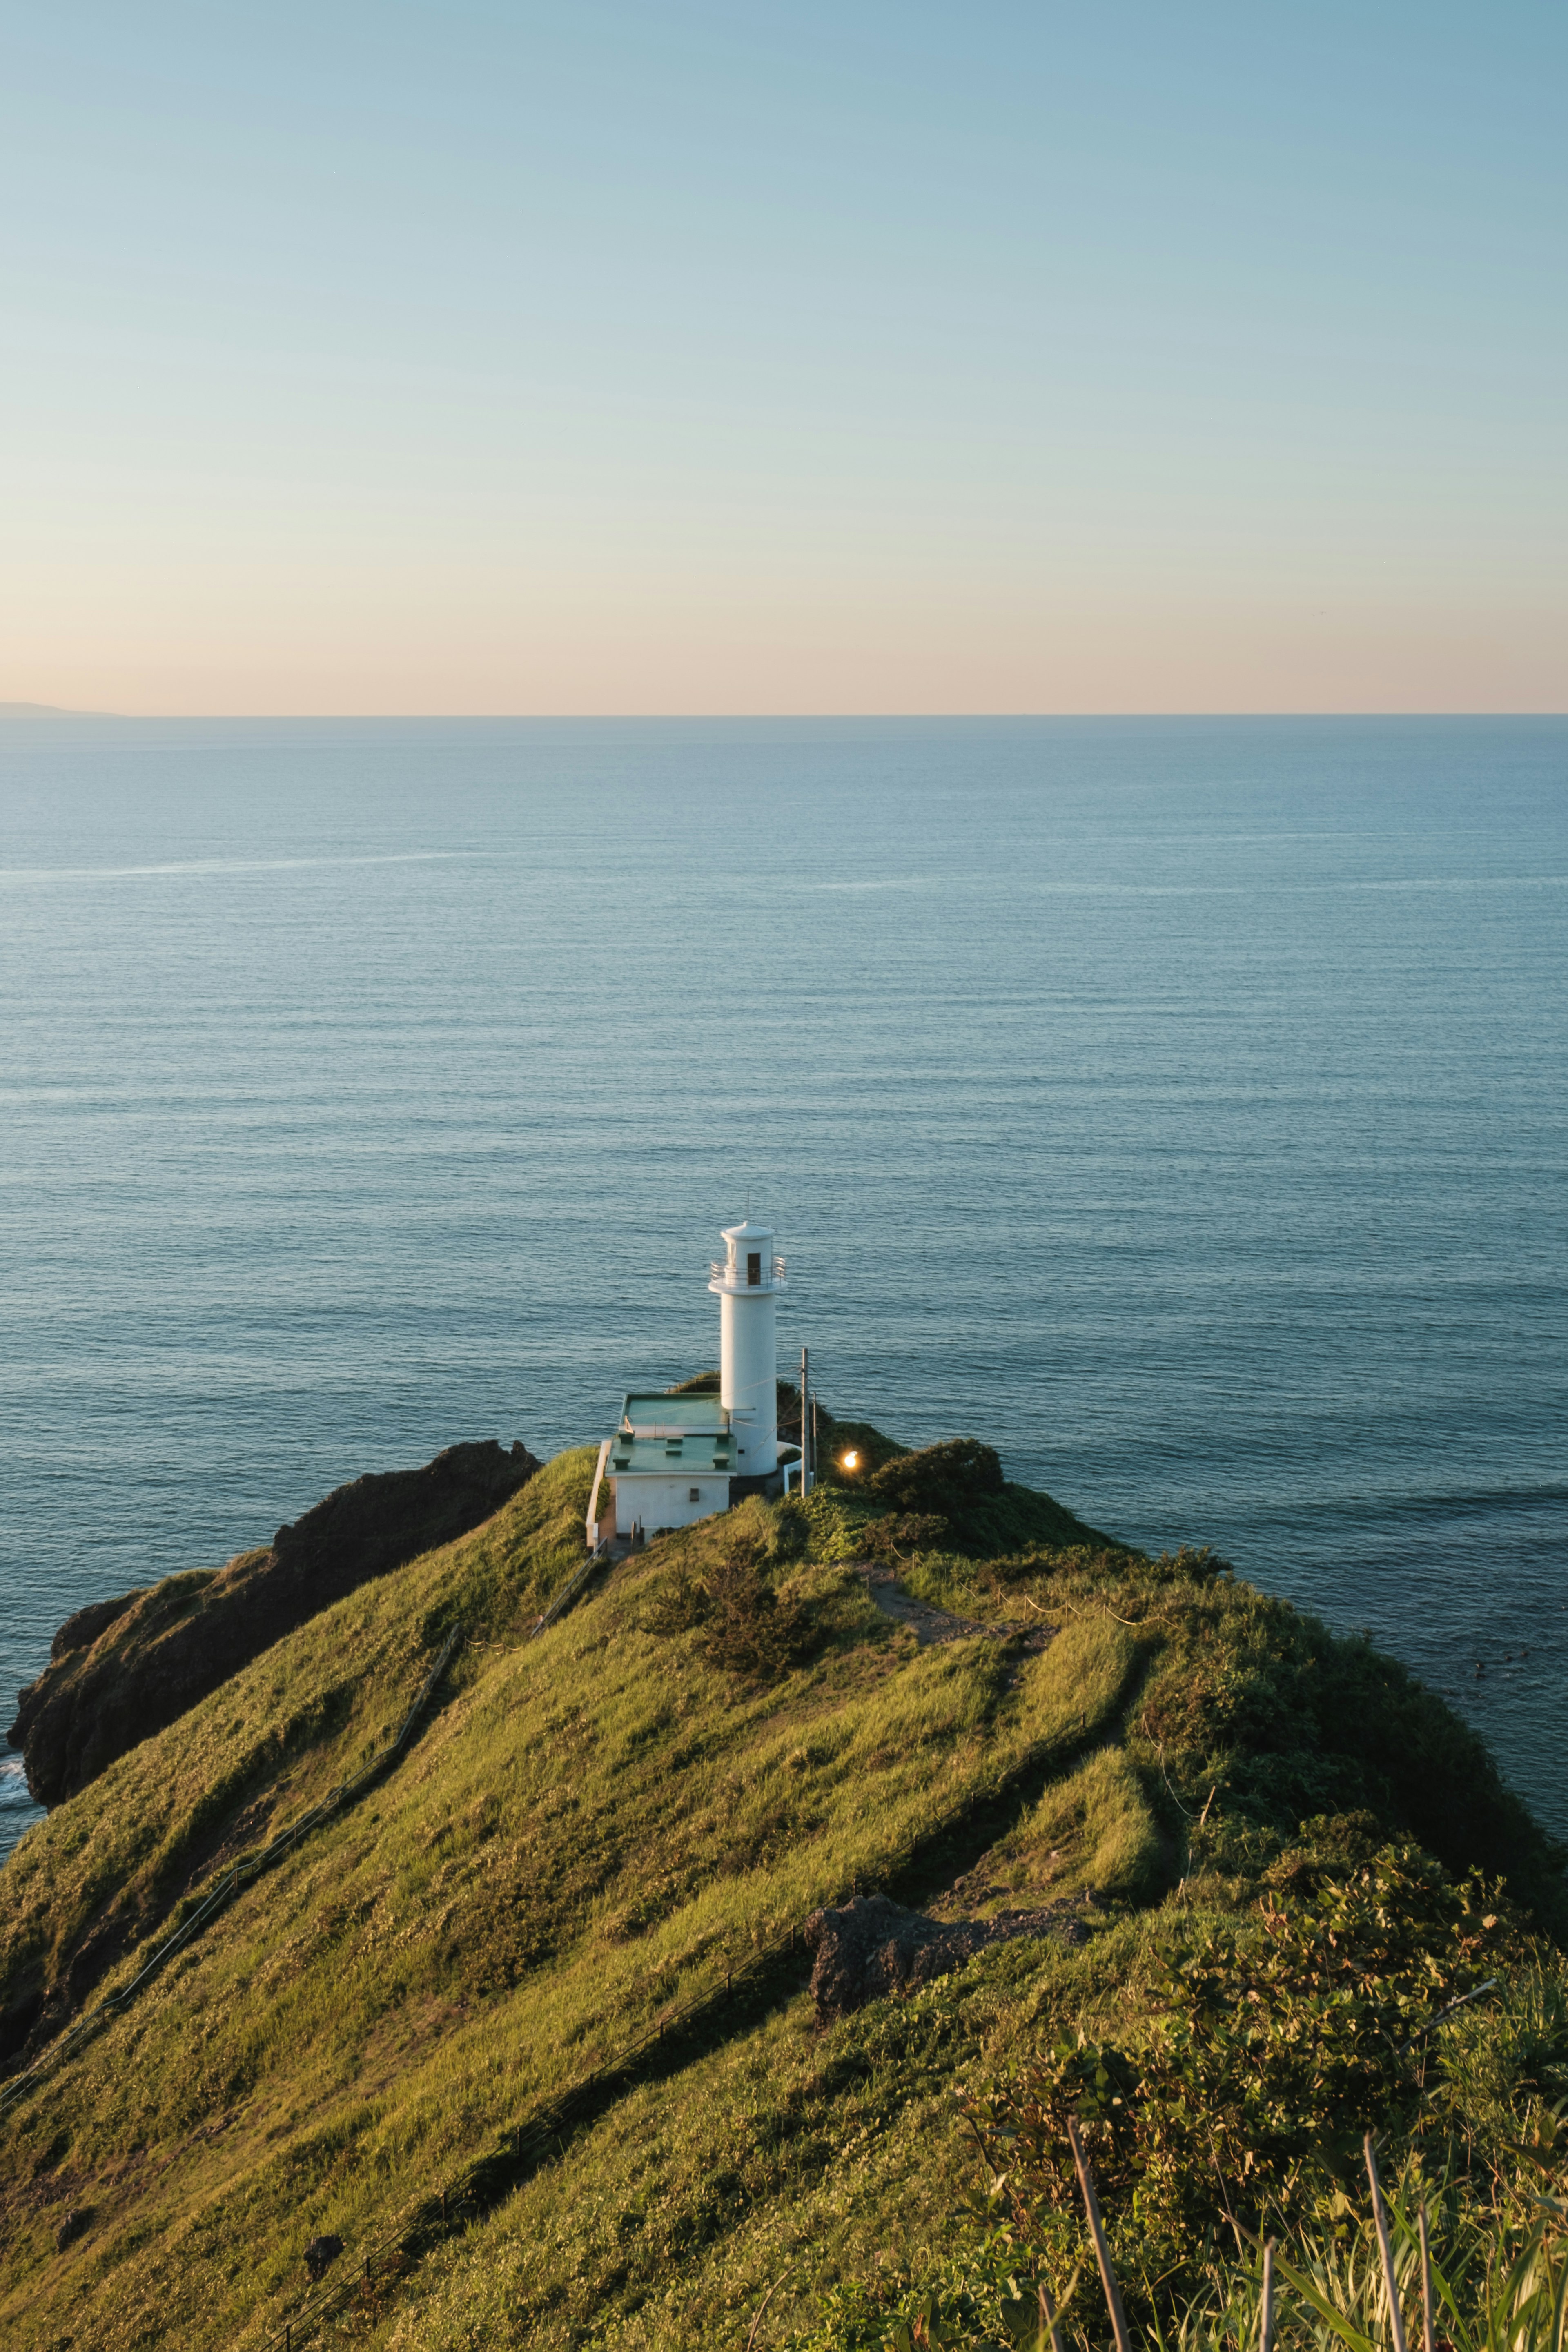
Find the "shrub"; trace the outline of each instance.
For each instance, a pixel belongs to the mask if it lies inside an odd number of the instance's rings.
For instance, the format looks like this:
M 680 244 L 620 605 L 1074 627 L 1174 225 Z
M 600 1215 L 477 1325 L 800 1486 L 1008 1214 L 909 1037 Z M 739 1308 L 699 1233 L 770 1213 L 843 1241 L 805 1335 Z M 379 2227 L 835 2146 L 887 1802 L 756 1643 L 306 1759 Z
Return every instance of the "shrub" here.
M 1498 2209 L 1487 2214 L 1466 2207 L 1448 2182 L 1432 2183 L 1411 2168 L 1395 2183 L 1382 2182 L 1394 2280 L 1408 2344 L 1434 2341 L 1447 2352 L 1562 2352 L 1568 2338 L 1568 2244 L 1562 2200 L 1535 2194 L 1528 2179 L 1506 2180 Z M 1121 2271 L 1135 2345 L 1144 2352 L 1234 2352 L 1264 2339 L 1286 2352 L 1368 2352 L 1388 2341 L 1390 2315 L 1383 2255 L 1363 2179 L 1335 2224 L 1293 2236 L 1275 2251 L 1271 2335 L 1264 2332 L 1262 2247 L 1220 2252 L 1202 2280 L 1149 2302 L 1137 2267 Z M 969 2347 L 971 2352 L 1051 2352 L 1033 2248 L 1005 2213 L 1005 2181 L 992 2181 L 990 2196 L 971 2202 L 988 2228 L 963 2234 L 917 2278 L 885 2274 L 829 2291 L 809 2332 L 791 2338 L 791 2352 L 916 2352 L 916 2347 Z M 1079 2351 L 1106 2338 L 1104 2310 L 1092 2261 L 1084 2246 L 1072 2285 L 1056 2305 L 1061 2338 Z M 1420 2216 L 1434 2227 L 1424 2246 Z
M 890 1516 L 867 1522 L 861 1535 L 866 1550 L 874 1557 L 903 1563 L 920 1552 L 942 1549 L 951 1533 L 951 1522 L 946 1517 L 935 1514 L 909 1513 Z
M 796 1496 L 789 1496 L 780 1503 L 772 1516 L 771 1549 L 773 1556 L 780 1561 L 793 1562 L 804 1559 L 809 1555 L 811 1541 L 811 1519 L 804 1503 Z
M 741 1543 L 710 1570 L 707 1578 L 708 1607 L 700 1642 L 700 1649 L 712 1664 L 748 1681 L 769 1682 L 801 1662 L 814 1645 L 810 1622 L 797 1602 L 782 1603 L 750 1543 Z
M 1076 2114 L 1107 2198 L 1125 2210 L 1144 2266 L 1176 2276 L 1200 2258 L 1217 2227 L 1252 2231 L 1311 2217 L 1325 2192 L 1354 2173 L 1367 2126 L 1413 2127 L 1426 2100 L 1417 2072 L 1424 2033 L 1446 2005 L 1476 1987 L 1521 1939 L 1479 1877 L 1457 1885 L 1418 1848 L 1386 1846 L 1343 1879 L 1321 1885 L 1309 1901 L 1266 1895 L 1252 1933 L 1229 1929 L 1163 1963 L 1150 1996 L 1148 2030 L 1135 2052 L 1083 2038 L 1038 2054 L 965 2111 L 1027 2212 L 1073 2211 L 1078 2189 L 1065 2125 Z
M 647 1597 L 635 1621 L 638 1630 L 661 1638 L 671 1638 L 692 1631 L 705 1622 L 710 1606 L 707 1584 L 683 1566 L 673 1575 L 660 1581 Z
M 957 1518 L 975 1504 L 1003 1493 L 1005 1486 L 1000 1460 L 995 1450 L 973 1439 L 954 1439 L 888 1461 L 869 1479 L 869 1489 L 900 1514 L 935 1514 L 949 1519 Z
M 736 1538 L 721 1559 L 698 1575 L 684 1568 L 661 1581 L 645 1603 L 637 1620 L 639 1630 L 664 1638 L 696 1633 L 698 1651 L 712 1664 L 750 1682 L 772 1682 L 810 1655 L 817 1645 L 817 1631 L 798 1601 L 782 1601 L 763 1567 L 755 1538 L 744 1533 Z

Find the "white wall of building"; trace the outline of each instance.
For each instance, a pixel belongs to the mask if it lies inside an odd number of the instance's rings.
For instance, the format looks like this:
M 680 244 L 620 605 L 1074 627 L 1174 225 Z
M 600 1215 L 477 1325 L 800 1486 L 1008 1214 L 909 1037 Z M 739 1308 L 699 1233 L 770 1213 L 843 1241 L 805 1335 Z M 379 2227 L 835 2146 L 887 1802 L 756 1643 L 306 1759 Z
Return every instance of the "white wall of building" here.
M 624 1538 L 630 1533 L 635 1519 L 649 1536 L 661 1528 L 684 1527 L 729 1507 L 730 1491 L 728 1475 L 693 1473 L 686 1475 L 624 1475 L 614 1479 L 616 1532 Z

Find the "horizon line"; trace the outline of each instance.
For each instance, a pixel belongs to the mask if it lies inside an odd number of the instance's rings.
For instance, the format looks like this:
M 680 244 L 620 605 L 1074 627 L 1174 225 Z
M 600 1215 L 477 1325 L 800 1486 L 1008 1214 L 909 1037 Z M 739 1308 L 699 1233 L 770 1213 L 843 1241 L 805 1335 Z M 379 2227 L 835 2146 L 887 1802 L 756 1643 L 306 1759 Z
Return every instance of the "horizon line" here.
M 587 711 L 582 710 L 310 710 L 182 709 L 128 711 L 20 700 L 0 700 L 0 720 L 30 719 L 92 719 L 131 724 L 216 720 L 258 724 L 338 723 L 668 724 L 718 723 L 818 724 L 830 722 L 915 723 L 984 721 L 1080 721 L 1167 722 L 1275 719 L 1302 721 L 1518 719 L 1557 719 L 1568 718 L 1568 708 L 1362 709 L 1352 707 L 1330 710 L 1269 706 L 1158 710 L 996 709 L 782 711 L 778 710 Z

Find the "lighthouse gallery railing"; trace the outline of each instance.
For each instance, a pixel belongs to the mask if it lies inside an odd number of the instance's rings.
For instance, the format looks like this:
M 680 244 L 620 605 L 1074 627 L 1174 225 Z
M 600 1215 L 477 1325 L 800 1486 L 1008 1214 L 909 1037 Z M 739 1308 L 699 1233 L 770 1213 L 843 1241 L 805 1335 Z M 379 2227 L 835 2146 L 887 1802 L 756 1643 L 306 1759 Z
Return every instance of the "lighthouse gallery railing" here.
M 786 1262 L 784 1257 L 775 1255 L 766 1262 L 767 1269 L 757 1283 L 749 1283 L 745 1266 L 741 1263 L 710 1262 L 710 1279 L 737 1291 L 759 1287 L 769 1288 L 784 1285 Z

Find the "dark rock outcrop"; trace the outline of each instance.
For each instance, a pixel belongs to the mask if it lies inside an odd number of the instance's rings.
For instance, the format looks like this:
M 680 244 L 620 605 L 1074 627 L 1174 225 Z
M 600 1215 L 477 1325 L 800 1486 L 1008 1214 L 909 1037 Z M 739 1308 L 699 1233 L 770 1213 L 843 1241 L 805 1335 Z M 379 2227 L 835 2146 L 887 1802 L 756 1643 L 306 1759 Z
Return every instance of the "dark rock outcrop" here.
M 842 1908 L 818 1910 L 805 1921 L 805 1943 L 817 1953 L 810 1984 L 819 2019 L 826 2022 L 850 2013 L 872 2000 L 928 1983 L 957 1968 L 987 1944 L 1014 1937 L 1054 1933 L 1076 1943 L 1087 1933 L 1069 1903 L 984 1919 L 945 1921 L 904 1908 L 880 1894 L 855 1897 Z
M 100 1634 L 140 1598 L 143 1588 L 135 1588 L 123 1595 L 87 1604 L 65 1622 L 53 1637 L 50 1653 L 51 1663 L 58 1663 L 74 1652 L 90 1647 Z
M 367 1475 L 337 1489 L 291 1526 L 280 1527 L 270 1547 L 241 1555 L 221 1570 L 173 1576 L 150 1588 L 81 1609 L 58 1630 L 45 1674 L 21 1692 L 7 1742 L 21 1750 L 33 1797 L 50 1807 L 85 1786 L 120 1755 L 164 1727 L 286 1633 L 362 1584 L 471 1530 L 500 1507 L 541 1466 L 525 1447 L 488 1442 L 454 1445 L 419 1469 Z

